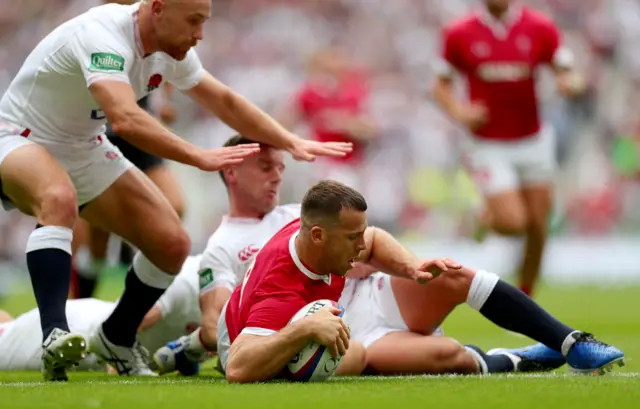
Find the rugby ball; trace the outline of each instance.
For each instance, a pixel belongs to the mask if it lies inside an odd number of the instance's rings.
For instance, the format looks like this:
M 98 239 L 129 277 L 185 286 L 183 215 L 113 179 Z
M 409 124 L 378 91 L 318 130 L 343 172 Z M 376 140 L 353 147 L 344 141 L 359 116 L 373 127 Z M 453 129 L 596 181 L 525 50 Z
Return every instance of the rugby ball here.
M 334 375 L 336 370 L 342 359 L 342 355 L 337 359 L 333 359 L 328 348 L 311 341 L 291 359 L 287 365 L 286 375 L 290 380 L 302 382 L 315 381 L 322 381 L 327 379 Z M 345 319 L 345 312 L 344 308 L 334 301 L 323 299 L 309 303 L 297 312 L 288 323 L 292 323 L 303 318 L 311 315 L 323 308 L 332 306 L 338 308 L 341 312 L 338 316 Z

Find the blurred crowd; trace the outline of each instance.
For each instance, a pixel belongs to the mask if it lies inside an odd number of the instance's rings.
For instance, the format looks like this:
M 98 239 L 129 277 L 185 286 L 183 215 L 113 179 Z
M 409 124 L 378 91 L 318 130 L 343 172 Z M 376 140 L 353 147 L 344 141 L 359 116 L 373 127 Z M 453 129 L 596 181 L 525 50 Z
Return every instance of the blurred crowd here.
M 445 23 L 479 4 L 479 0 L 214 0 L 212 19 L 206 24 L 205 40 L 196 47 L 205 67 L 218 78 L 275 116 L 287 109 L 292 98 L 307 74 L 309 57 L 313 52 L 331 47 L 339 48 L 364 72 L 370 91 L 367 110 L 376 126 L 376 137 L 366 146 L 366 161 L 361 165 L 362 189 L 370 202 L 372 222 L 398 233 L 451 238 L 467 235 L 480 198 L 461 164 L 458 146 L 463 132 L 435 106 L 428 92 L 433 76 L 431 64 L 440 49 L 440 30 Z M 545 120 L 556 129 L 561 169 L 558 175 L 556 208 L 552 220 L 554 235 L 605 235 L 634 233 L 640 226 L 640 214 L 634 210 L 640 202 L 639 168 L 640 111 L 636 109 L 640 79 L 640 0 L 530 0 L 525 2 L 552 15 L 562 28 L 565 43 L 575 52 L 578 69 L 587 77 L 590 91 L 583 99 L 568 102 L 557 97 L 549 73 L 541 71 L 539 89 Z M 32 47 L 58 24 L 101 2 L 96 0 L 0 0 L 0 89 L 4 91 Z M 186 227 L 193 236 L 194 252 L 200 250 L 226 210 L 226 195 L 218 177 L 172 163 L 187 196 Z M 234 132 L 179 93 L 172 98 L 178 118 L 171 126 L 182 136 L 201 146 L 218 146 Z M 0 214 L 0 258 L 23 260 L 24 243 L 34 221 L 15 212 Z M 314 179 L 315 165 L 290 163 L 284 185 L 283 201 L 299 200 L 309 182 Z M 296 130 L 305 137 L 310 133 L 304 126 Z

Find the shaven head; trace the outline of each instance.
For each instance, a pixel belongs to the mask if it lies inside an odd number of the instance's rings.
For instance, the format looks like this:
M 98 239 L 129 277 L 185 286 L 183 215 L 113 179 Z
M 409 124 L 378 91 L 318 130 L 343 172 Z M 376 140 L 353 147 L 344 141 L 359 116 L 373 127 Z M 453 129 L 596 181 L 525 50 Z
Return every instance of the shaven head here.
M 503 14 L 508 10 L 511 0 L 485 0 L 485 4 L 489 12 L 494 15 L 499 16 Z
M 197 45 L 198 41 L 203 40 L 203 25 L 211 17 L 211 0 L 142 0 L 141 8 L 149 11 L 154 40 L 159 50 L 166 53 L 176 60 L 183 60 L 191 48 Z
M 354 260 L 365 247 L 364 234 L 367 227 L 367 220 L 366 216 L 367 204 L 363 196 L 354 189 L 336 181 L 326 180 L 318 183 L 310 188 L 304 196 L 301 207 L 301 232 L 307 244 L 313 247 L 322 262 L 324 271 L 321 273 L 332 273 L 344 276 L 353 266 Z

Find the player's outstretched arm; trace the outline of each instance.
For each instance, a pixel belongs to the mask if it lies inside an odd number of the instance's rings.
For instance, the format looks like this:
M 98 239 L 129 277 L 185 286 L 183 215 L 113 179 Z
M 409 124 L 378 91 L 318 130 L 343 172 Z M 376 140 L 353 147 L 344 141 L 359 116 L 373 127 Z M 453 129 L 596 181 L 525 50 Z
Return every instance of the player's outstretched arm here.
M 365 232 L 365 242 L 366 248 L 359 256 L 357 261 L 365 263 L 379 271 L 395 276 L 413 279 L 421 282 L 430 280 L 442 272 L 450 268 L 455 269 L 461 268 L 460 264 L 448 259 L 443 259 L 423 260 L 418 258 L 390 234 L 382 229 L 374 227 L 369 227 Z
M 184 140 L 170 131 L 154 118 L 137 105 L 134 92 L 130 85 L 121 81 L 103 80 L 92 83 L 89 88 L 90 92 L 105 114 L 115 133 L 121 136 L 129 142 L 140 149 L 151 154 L 210 171 L 218 170 L 223 167 L 241 162 L 246 157 L 259 151 L 259 147 L 255 144 L 241 145 L 233 147 L 209 150 L 202 149 Z
M 331 142 L 326 144 L 302 139 L 290 132 L 275 120 L 241 95 L 235 92 L 206 72 L 203 77 L 197 85 L 185 92 L 196 101 L 208 109 L 233 129 L 252 140 L 266 144 L 288 151 L 297 160 L 312 161 L 317 156 L 343 156 L 352 150 L 352 145 L 348 143 Z
M 349 347 L 349 330 L 343 319 L 337 316 L 341 311 L 336 308 L 324 308 L 314 314 L 293 323 L 270 335 L 254 335 L 247 333 L 247 328 L 235 339 L 229 350 L 229 357 L 226 368 L 226 377 L 229 382 L 243 383 L 264 381 L 271 379 L 280 373 L 291 359 L 310 341 L 314 341 L 321 345 L 326 345 L 334 358 L 345 355 Z
M 285 368 L 286 364 L 312 339 L 310 327 L 305 320 L 300 320 L 269 336 L 253 335 L 242 333 L 236 338 L 230 348 L 226 371 L 226 378 L 229 382 L 242 383 L 265 381 L 273 378 Z

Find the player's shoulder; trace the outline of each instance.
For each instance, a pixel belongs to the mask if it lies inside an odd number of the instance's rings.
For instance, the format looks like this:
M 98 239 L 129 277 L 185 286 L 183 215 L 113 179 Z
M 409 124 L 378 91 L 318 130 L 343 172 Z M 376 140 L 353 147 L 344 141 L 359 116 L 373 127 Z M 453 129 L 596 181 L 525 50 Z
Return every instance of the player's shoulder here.
M 301 207 L 301 203 L 292 203 L 290 204 L 280 205 L 276 207 L 272 211 L 269 215 L 279 219 L 287 220 L 287 223 L 291 221 L 296 218 L 300 218 Z
M 528 24 L 532 24 L 538 27 L 545 29 L 556 29 L 557 25 L 553 18 L 547 14 L 542 11 L 529 7 L 523 6 L 522 11 L 522 20 Z

